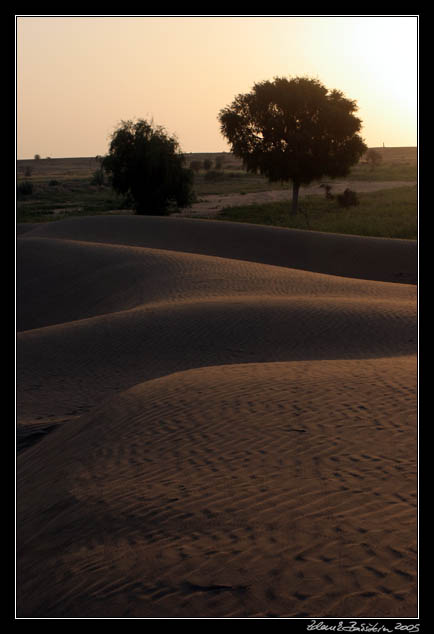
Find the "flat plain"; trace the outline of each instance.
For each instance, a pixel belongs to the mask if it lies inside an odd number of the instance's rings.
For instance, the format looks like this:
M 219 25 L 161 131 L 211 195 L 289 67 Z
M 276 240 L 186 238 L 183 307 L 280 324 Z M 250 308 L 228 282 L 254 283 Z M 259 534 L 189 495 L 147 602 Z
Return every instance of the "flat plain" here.
M 218 219 L 337 233 L 408 239 L 416 239 L 418 230 L 417 147 L 402 148 L 375 148 L 381 157 L 381 163 L 374 168 L 362 159 L 344 179 L 318 181 L 301 188 L 300 213 L 292 217 L 288 213 L 292 191 L 289 183 L 270 183 L 260 174 L 247 173 L 239 160 L 229 153 L 186 154 L 186 166 L 199 165 L 194 177 L 196 200 L 191 207 L 170 210 L 171 215 L 212 219 Z M 84 158 L 46 159 L 17 161 L 17 185 L 21 192 L 17 201 L 17 221 L 25 223 L 55 221 L 66 217 L 101 214 L 134 214 L 128 202 L 113 192 L 107 179 L 101 172 L 100 157 Z M 345 210 L 337 204 L 336 196 L 348 188 L 356 193 L 360 203 Z M 326 200 L 322 186 L 328 184 L 332 189 L 333 200 Z

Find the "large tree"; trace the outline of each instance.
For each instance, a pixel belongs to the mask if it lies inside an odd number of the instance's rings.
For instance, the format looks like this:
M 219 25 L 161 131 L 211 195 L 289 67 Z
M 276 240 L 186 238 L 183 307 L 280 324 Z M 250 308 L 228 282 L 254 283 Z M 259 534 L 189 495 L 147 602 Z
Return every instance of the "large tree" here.
M 356 102 L 346 98 L 341 91 L 326 89 L 319 80 L 306 77 L 285 78 L 277 77 L 272 81 L 257 82 L 250 93 L 238 95 L 230 105 L 220 111 L 219 118 L 222 134 L 229 140 L 233 154 L 242 159 L 247 170 L 265 175 L 270 182 L 293 182 L 292 214 L 297 212 L 300 185 L 306 185 L 325 176 L 332 178 L 346 176 L 351 168 L 360 158 L 367 148 L 361 137 L 357 134 L 361 128 L 361 120 L 354 115 L 357 110 Z
M 140 118 L 137 122 L 123 121 L 112 135 L 108 154 L 102 159 L 102 166 L 109 175 L 112 186 L 117 192 L 129 198 L 139 214 L 164 214 L 170 205 L 181 207 L 190 205 L 193 199 L 193 173 L 184 166 L 185 158 L 175 137 L 170 137 L 163 127 L 154 125 Z

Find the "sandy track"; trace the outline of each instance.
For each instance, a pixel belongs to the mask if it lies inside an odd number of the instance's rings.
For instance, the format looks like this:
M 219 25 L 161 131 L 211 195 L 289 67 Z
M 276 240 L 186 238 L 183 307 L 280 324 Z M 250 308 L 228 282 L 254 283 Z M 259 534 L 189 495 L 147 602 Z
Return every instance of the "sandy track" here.
M 336 236 L 315 235 L 315 270 L 303 270 L 303 252 L 280 247 L 308 237 L 302 233 L 236 225 L 230 240 L 229 223 L 219 223 L 169 218 L 99 218 L 62 221 L 27 231 L 18 240 L 18 429 L 56 429 L 18 455 L 18 569 L 17 607 L 19 616 L 216 617 L 375 616 L 408 617 L 417 615 L 417 570 L 416 285 L 384 281 L 400 271 L 404 279 L 415 277 L 413 242 L 352 239 L 353 251 Z M 330 247 L 356 276 L 327 275 Z M 394 254 L 393 266 L 381 253 Z
M 243 194 L 211 195 L 203 196 L 199 202 L 193 204 L 191 208 L 185 210 L 181 215 L 192 216 L 198 216 L 210 218 L 216 217 L 222 209 L 229 207 L 233 207 L 274 202 L 286 201 L 290 202 L 292 198 L 292 190 L 290 186 L 285 190 L 269 190 L 261 192 L 247 192 Z M 341 193 L 347 188 L 359 193 L 371 192 L 402 187 L 406 187 L 416 185 L 417 181 L 360 181 L 340 180 L 328 182 L 332 187 L 332 193 L 335 195 Z M 319 184 L 317 183 L 307 186 L 301 187 L 299 195 L 302 198 L 309 195 L 323 195 L 324 193 Z

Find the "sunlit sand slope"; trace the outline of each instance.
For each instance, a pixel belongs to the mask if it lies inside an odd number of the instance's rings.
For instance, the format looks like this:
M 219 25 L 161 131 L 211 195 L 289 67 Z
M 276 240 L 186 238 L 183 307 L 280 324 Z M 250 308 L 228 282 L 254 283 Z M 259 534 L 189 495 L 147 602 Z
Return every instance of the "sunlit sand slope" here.
M 239 249 L 226 224 L 220 234 L 219 223 L 165 218 L 97 218 L 64 221 L 23 231 L 17 241 L 18 275 L 17 399 L 19 440 L 40 431 L 38 444 L 20 443 L 17 461 L 17 608 L 19 616 L 210 617 L 408 617 L 417 615 L 417 554 L 416 285 L 391 282 L 396 272 L 409 281 L 417 269 L 412 242 L 383 240 L 385 257 L 379 255 L 377 241 L 354 239 L 354 250 L 343 248 L 339 237 L 316 235 L 310 270 L 303 270 L 301 252 L 271 249 L 273 231 L 253 226 L 259 254 L 255 258 L 252 227 L 235 225 Z M 331 276 L 329 257 L 332 242 L 342 268 L 348 258 L 348 274 Z M 276 231 L 290 242 L 305 233 Z M 200 226 L 195 240 L 185 228 Z

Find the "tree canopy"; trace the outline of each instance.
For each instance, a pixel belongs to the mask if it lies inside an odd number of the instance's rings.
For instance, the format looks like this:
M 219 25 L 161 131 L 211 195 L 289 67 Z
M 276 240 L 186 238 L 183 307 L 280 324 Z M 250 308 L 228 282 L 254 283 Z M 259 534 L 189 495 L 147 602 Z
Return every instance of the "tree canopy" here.
M 102 167 L 108 173 L 113 188 L 119 193 L 130 198 L 138 214 L 163 214 L 172 203 L 181 207 L 190 205 L 193 199 L 193 176 L 191 171 L 184 166 L 185 160 L 175 137 L 170 137 L 163 127 L 154 125 L 140 118 L 137 122 L 123 121 L 112 135 L 108 154 L 102 159 Z
M 242 159 L 248 171 L 259 172 L 267 177 L 270 182 L 293 182 L 293 197 L 292 212 L 297 213 L 299 187 L 327 176 L 333 178 L 345 176 L 368 148 L 358 133 L 361 128 L 361 120 L 354 115 L 357 110 L 356 102 L 345 97 L 341 91 L 327 89 L 319 80 L 306 77 L 285 78 L 277 77 L 272 81 L 257 82 L 250 93 L 238 95 L 230 105 L 220 111 L 219 118 L 222 134 L 229 140 L 233 154 Z

